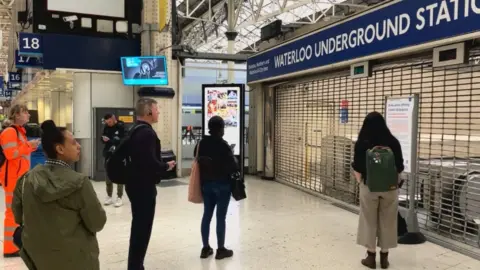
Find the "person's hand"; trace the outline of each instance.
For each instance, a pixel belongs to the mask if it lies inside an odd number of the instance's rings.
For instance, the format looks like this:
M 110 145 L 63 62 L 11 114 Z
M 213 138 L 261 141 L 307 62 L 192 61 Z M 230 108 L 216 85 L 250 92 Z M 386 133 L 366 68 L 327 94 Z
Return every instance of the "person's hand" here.
M 104 136 L 102 136 L 102 138 L 104 142 L 108 142 L 110 139 L 108 137 Z
M 168 171 L 170 171 L 175 167 L 176 163 L 175 161 L 169 161 L 171 162 L 167 162 L 168 166 L 167 172 Z
M 33 139 L 35 140 L 31 140 L 27 143 L 29 144 L 31 148 L 36 148 L 34 149 L 38 148 L 39 145 L 41 141 L 40 139 Z

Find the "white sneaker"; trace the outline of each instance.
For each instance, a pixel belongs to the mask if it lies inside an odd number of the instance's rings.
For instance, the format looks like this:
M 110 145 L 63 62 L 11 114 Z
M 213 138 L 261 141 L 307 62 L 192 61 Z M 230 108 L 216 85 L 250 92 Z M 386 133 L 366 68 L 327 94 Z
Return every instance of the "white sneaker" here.
M 114 205 L 116 207 L 121 207 L 123 204 L 123 202 L 121 198 L 117 198 L 117 199 Z
M 113 197 L 107 197 L 107 198 L 104 203 L 105 207 L 106 206 L 113 204 L 114 202 L 112 198 Z

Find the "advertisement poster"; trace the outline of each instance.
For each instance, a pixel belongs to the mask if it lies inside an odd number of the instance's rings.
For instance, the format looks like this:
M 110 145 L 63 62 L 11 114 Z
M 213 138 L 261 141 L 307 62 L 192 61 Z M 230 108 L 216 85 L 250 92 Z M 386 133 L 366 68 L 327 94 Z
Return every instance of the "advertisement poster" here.
M 232 148 L 234 155 L 240 155 L 241 137 L 241 127 L 240 123 L 241 113 L 241 86 L 208 86 L 204 88 L 204 121 L 204 135 L 209 135 L 208 130 L 208 121 L 214 116 L 221 116 L 225 122 L 225 133 L 224 138 Z
M 122 57 L 121 60 L 122 71 L 124 84 L 132 86 L 137 85 L 168 85 L 168 75 L 166 65 L 166 60 L 164 56 L 158 56 L 154 57 Z
M 412 135 L 413 131 L 413 124 L 414 110 L 415 102 L 413 97 L 408 97 L 404 98 L 396 98 L 387 100 L 386 109 L 386 119 L 387 125 L 394 136 L 399 140 L 402 150 L 404 160 L 405 172 L 410 173 L 411 171 L 412 153 L 413 139 L 414 139 Z

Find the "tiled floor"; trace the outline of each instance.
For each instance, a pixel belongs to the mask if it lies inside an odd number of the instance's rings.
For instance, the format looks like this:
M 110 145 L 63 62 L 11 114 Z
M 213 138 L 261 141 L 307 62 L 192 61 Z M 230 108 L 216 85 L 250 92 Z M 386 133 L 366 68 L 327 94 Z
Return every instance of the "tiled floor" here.
M 199 260 L 200 243 L 199 226 L 203 207 L 187 203 L 187 186 L 184 182 L 174 181 L 160 187 L 157 202 L 157 211 L 154 230 L 146 260 L 146 269 L 167 269 L 204 270 L 223 269 L 234 270 L 259 269 L 296 269 L 300 270 L 317 269 L 333 270 L 364 269 L 358 262 L 364 254 L 364 249 L 355 245 L 357 216 L 310 195 L 276 183 L 250 179 L 248 183 L 248 200 L 240 203 L 232 201 L 228 217 L 227 244 L 236 252 L 233 258 L 218 262 L 213 259 Z M 424 269 L 428 270 L 447 269 L 451 270 L 480 269 L 480 262 L 429 243 L 417 246 L 400 247 L 392 252 L 391 269 Z M 122 270 L 126 268 L 130 221 L 131 217 L 128 202 L 121 208 L 107 207 L 108 221 L 104 230 L 98 235 L 100 244 L 102 269 Z M 20 259 L 0 259 L 0 268 L 11 270 L 25 269 Z M 105 196 L 104 183 L 93 183 L 102 201 Z M 216 242 L 213 234 L 211 244 Z M 215 232 L 213 223 L 211 232 Z

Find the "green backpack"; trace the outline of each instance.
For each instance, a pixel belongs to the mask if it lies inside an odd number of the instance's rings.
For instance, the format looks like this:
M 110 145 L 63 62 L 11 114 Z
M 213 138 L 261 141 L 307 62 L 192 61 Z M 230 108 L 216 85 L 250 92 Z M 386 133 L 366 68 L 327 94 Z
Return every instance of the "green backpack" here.
M 366 184 L 371 192 L 385 192 L 395 190 L 398 188 L 398 174 L 395 163 L 395 157 L 393 151 L 389 147 L 377 146 L 373 148 L 366 151 L 366 163 L 367 175 Z

